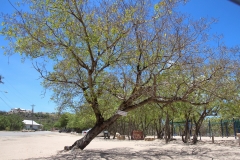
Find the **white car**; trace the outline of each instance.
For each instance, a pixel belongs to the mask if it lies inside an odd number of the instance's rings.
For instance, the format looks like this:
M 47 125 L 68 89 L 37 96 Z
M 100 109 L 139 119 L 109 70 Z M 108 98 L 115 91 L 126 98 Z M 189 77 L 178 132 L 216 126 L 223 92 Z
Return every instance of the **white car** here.
M 92 128 L 91 128 L 83 131 L 82 132 L 82 136 L 85 136 L 87 132 L 88 133 Z
M 106 135 L 109 139 L 110 135 L 108 132 L 109 131 L 103 131 L 96 136 L 98 137 L 104 137 L 104 133 L 107 133 L 107 135 Z M 88 129 L 83 131 L 82 132 L 82 136 L 84 136 L 93 128 Z

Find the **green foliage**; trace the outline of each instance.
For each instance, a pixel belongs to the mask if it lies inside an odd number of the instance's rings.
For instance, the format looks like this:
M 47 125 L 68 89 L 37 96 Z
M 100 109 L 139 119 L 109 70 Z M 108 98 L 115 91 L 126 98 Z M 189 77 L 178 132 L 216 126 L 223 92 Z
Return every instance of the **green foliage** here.
M 84 112 L 80 113 L 72 114 L 70 117 L 69 122 L 67 126 L 69 128 L 73 128 L 82 130 L 86 129 L 91 128 L 93 127 L 95 122 L 95 118 L 94 115 L 88 114 L 86 114 Z
M 6 117 L 6 116 L 1 115 L 0 118 L 0 130 L 5 130 L 6 126 L 7 128 L 8 122 L 7 124 L 8 121 Z
M 86 110 L 75 114 L 69 113 L 65 113 L 61 115 L 60 116 L 58 120 L 54 123 L 54 127 L 59 128 L 57 129 L 66 128 L 78 130 L 82 130 L 87 129 L 93 127 L 95 120 L 95 119 L 94 115 L 87 114 Z
M 15 114 L 11 114 L 9 115 L 0 115 L 0 130 L 16 131 L 18 131 L 22 129 L 23 129 L 24 125 L 22 121 L 23 121 L 23 118 L 20 116 Z
M 59 126 L 63 128 L 65 128 L 67 126 L 69 119 L 69 115 L 66 113 L 65 113 L 61 115 L 58 121 L 59 121 Z
M 240 112 L 239 114 L 240 106 L 240 101 L 238 100 L 236 101 L 226 101 L 221 103 L 222 108 L 219 113 L 220 116 L 225 119 L 234 118 L 240 118 Z
M 46 130 L 51 130 L 56 126 L 54 126 L 57 121 L 58 121 L 59 117 L 58 118 L 57 114 L 44 113 L 38 112 L 40 113 L 34 113 L 33 120 L 37 122 L 38 123 L 43 125 L 43 128 L 41 129 Z M 31 116 L 26 117 L 25 115 L 24 117 L 29 119 Z

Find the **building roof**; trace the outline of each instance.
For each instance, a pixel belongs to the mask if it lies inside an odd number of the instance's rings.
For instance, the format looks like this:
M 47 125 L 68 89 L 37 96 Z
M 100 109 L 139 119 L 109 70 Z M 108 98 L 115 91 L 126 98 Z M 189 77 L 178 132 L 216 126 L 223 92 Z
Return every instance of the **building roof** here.
M 24 120 L 22 121 L 24 124 L 33 125 L 31 124 L 36 125 L 41 125 L 35 122 L 36 121 L 28 120 Z

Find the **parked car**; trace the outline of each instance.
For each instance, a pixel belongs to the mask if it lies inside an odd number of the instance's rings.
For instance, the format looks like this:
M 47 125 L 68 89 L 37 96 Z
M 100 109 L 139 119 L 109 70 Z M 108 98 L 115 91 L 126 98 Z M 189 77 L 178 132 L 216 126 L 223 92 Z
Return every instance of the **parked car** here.
M 89 129 L 85 130 L 82 131 L 82 136 L 85 136 L 87 132 L 88 133 L 92 128 Z
M 105 130 L 106 131 L 103 131 L 96 136 L 99 137 L 104 137 L 104 139 L 110 139 L 110 133 L 109 132 Z
M 71 131 L 71 129 L 61 129 L 60 128 L 59 133 L 70 133 Z
M 103 131 L 97 135 L 97 137 L 101 137 L 108 138 L 109 140 L 110 136 L 110 135 L 108 131 Z M 93 128 L 88 129 L 83 131 L 82 132 L 82 136 L 84 136 Z

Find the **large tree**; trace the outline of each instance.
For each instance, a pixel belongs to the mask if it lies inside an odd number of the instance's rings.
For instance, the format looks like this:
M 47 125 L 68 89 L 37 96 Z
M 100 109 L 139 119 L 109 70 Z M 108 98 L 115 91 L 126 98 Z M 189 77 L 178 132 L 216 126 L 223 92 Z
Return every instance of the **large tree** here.
M 195 91 L 201 90 L 215 96 L 220 96 L 224 93 L 218 92 L 226 75 L 234 76 L 233 70 L 238 66 L 238 61 L 233 62 L 233 54 L 237 52 L 237 48 L 229 48 L 220 42 L 213 46 L 208 33 L 209 27 L 214 22 L 203 19 L 194 22 L 189 16 L 176 12 L 175 8 L 182 0 L 163 0 L 159 2 L 148 0 L 102 0 L 98 1 L 90 0 L 48 0 L 44 1 L 32 0 L 24 0 L 29 9 L 22 10 L 15 8 L 16 12 L 11 15 L 2 15 L 4 20 L 1 32 L 9 41 L 9 47 L 5 48 L 7 54 L 19 53 L 25 57 L 29 57 L 34 60 L 36 69 L 44 80 L 42 85 L 54 91 L 53 99 L 58 103 L 61 110 L 67 107 L 88 107 L 95 116 L 96 122 L 92 130 L 81 139 L 76 141 L 73 145 L 64 149 L 78 148 L 83 149 L 103 130 L 115 122 L 121 116 L 115 112 L 119 110 L 127 112 L 150 103 L 157 103 L 168 104 L 179 101 L 197 105 L 208 104 L 213 99 L 197 100 Z M 52 70 L 48 64 L 48 63 L 54 64 Z M 230 60 L 228 57 L 231 53 Z

